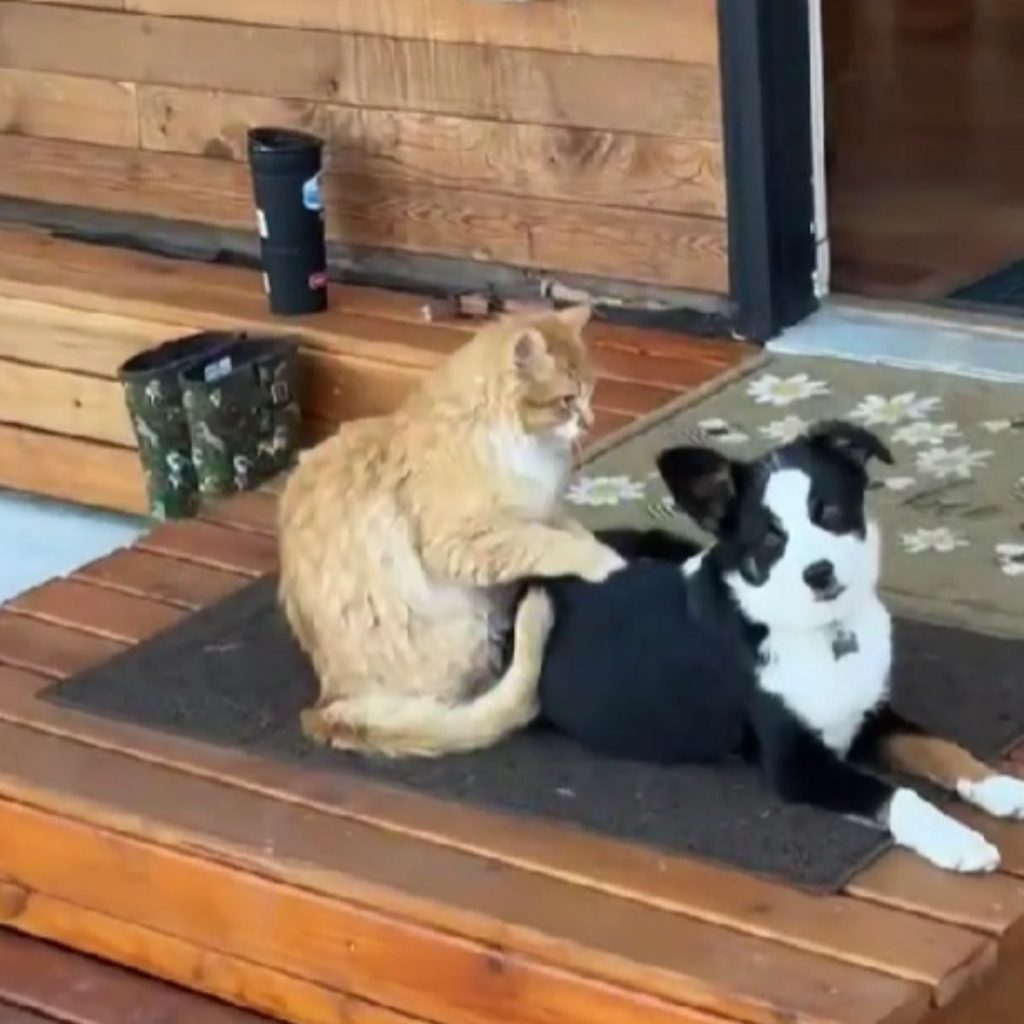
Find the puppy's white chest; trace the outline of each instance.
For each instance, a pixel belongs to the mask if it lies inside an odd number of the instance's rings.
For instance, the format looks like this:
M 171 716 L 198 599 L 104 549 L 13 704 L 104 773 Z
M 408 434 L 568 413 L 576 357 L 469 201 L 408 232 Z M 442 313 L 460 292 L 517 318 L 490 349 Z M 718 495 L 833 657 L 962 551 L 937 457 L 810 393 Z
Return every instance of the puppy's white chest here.
M 880 602 L 873 600 L 840 623 L 817 629 L 772 630 L 762 647 L 761 653 L 765 660 L 759 676 L 760 688 L 779 697 L 806 726 L 816 732 L 831 749 L 845 756 L 866 715 L 887 697 L 891 662 L 891 622 L 887 612 Z

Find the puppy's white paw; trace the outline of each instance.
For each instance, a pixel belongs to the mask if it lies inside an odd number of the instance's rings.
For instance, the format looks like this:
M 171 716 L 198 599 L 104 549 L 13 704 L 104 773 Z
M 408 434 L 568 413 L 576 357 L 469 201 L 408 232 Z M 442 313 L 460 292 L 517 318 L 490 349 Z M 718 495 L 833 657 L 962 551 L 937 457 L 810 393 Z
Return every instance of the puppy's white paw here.
M 1024 819 L 1024 781 L 1007 775 L 993 775 L 979 782 L 960 781 L 957 786 L 957 792 L 964 800 L 976 806 L 994 817 Z
M 933 864 L 946 870 L 967 873 L 992 872 L 999 866 L 1000 858 L 999 851 L 980 834 L 948 816 L 909 789 L 899 789 L 893 797 L 889 811 L 889 830 L 897 843 L 914 851 Z

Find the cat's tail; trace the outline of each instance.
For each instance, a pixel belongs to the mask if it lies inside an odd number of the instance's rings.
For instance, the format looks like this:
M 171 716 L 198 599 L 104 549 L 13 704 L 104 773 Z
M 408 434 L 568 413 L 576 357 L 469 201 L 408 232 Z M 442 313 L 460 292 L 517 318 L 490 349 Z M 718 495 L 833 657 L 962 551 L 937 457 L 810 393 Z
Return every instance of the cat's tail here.
M 303 728 L 307 735 L 338 748 L 395 757 L 432 757 L 487 748 L 531 721 L 538 712 L 538 687 L 545 644 L 553 623 L 553 613 L 549 597 L 542 589 L 531 589 L 520 603 L 515 618 L 512 659 L 503 675 L 484 694 L 463 703 L 452 704 L 429 697 L 376 692 L 338 699 L 303 713 Z

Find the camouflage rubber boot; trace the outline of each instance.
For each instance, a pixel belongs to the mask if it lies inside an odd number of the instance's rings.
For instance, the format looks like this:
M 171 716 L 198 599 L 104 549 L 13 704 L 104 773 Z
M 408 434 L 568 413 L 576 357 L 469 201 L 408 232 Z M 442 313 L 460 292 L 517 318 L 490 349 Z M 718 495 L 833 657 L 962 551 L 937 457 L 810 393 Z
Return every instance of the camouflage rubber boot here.
M 191 437 L 184 410 L 180 379 L 183 371 L 207 364 L 223 353 L 229 334 L 202 333 L 172 340 L 140 353 L 123 363 L 119 370 L 126 403 L 138 444 L 139 457 L 145 474 L 150 515 L 159 520 L 184 518 L 195 514 L 199 505 L 198 482 L 191 455 Z
M 289 466 L 299 449 L 301 417 L 297 391 L 297 344 L 288 338 L 246 337 L 238 339 L 218 361 L 190 369 L 182 375 L 185 408 L 192 439 L 192 458 L 198 473 L 200 493 L 204 496 L 224 495 L 254 489 Z

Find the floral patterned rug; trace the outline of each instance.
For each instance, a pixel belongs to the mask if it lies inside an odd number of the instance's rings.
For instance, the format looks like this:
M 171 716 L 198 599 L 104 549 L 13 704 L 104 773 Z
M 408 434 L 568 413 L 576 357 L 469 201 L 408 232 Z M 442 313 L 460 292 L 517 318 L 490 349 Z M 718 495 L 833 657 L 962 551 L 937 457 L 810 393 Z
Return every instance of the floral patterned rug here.
M 885 538 L 883 584 L 889 605 L 900 613 L 1007 636 L 1024 636 L 1024 386 L 827 359 L 779 357 L 764 361 L 748 375 L 693 404 L 659 412 L 588 460 L 573 479 L 568 498 L 576 515 L 591 528 L 656 525 L 700 538 L 694 527 L 675 510 L 652 466 L 661 448 L 679 443 L 706 443 L 741 459 L 796 436 L 811 423 L 824 418 L 845 418 L 871 428 L 890 446 L 897 463 L 892 467 L 875 464 L 871 501 Z

